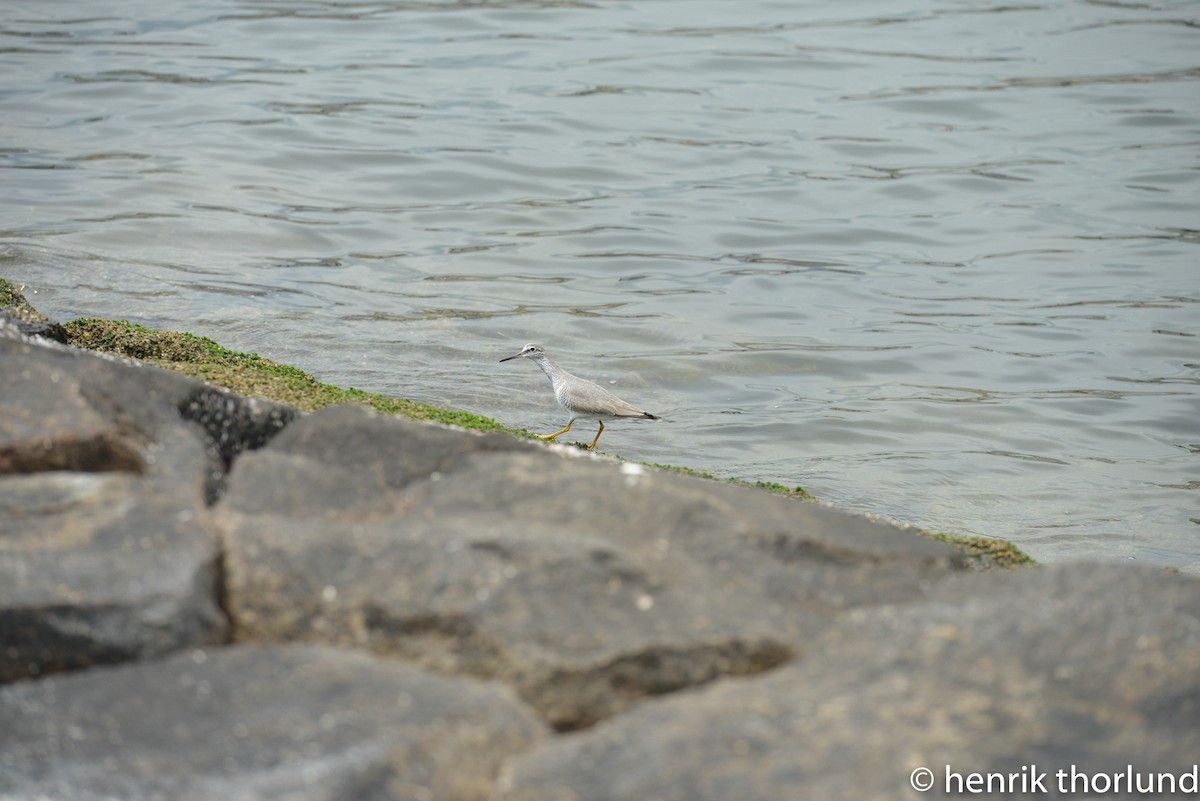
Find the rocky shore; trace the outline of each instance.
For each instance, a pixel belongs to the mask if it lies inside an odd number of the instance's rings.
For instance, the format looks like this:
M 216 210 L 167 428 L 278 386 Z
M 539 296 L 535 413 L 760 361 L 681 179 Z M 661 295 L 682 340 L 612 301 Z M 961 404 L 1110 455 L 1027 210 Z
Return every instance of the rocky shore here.
M 304 413 L 291 405 L 239 395 L 145 363 L 64 345 L 64 329 L 16 302 L 0 320 L 0 799 L 649 799 L 901 799 L 955 792 L 954 775 L 1050 771 L 1050 781 L 1005 797 L 1088 797 L 1054 792 L 1053 770 L 1073 768 L 1090 779 L 1131 769 L 1184 775 L 1200 758 L 1200 580 L 1124 565 L 1084 564 L 978 573 L 955 547 L 888 524 L 757 489 L 698 478 L 517 438 L 395 417 L 353 404 Z M 921 768 L 933 771 L 929 793 L 915 792 Z

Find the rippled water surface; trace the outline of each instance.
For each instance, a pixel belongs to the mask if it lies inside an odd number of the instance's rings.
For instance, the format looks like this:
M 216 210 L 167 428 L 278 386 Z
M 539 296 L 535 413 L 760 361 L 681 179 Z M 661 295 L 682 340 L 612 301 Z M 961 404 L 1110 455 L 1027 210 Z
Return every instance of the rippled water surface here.
M 668 418 L 664 424 L 612 423 L 600 447 L 633 459 L 692 466 L 721 475 L 802 485 L 830 503 L 944 531 L 1010 537 L 1040 559 L 1134 559 L 1200 573 L 1200 10 L 1194 2 L 797 2 L 676 0 L 515 2 L 7 0 L 0 12 L 0 273 L 26 284 L 33 303 L 54 317 L 107 316 L 198 333 L 302 367 L 327 381 L 464 409 L 547 433 L 565 421 L 533 363 L 496 361 L 532 339 L 567 367 Z

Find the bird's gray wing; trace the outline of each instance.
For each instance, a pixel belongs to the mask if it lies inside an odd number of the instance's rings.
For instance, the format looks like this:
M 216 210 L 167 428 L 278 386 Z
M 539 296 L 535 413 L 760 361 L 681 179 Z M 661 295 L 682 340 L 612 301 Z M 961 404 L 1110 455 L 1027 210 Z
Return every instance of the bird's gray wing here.
M 641 417 L 647 415 L 645 411 L 627 402 L 595 383 L 577 378 L 578 383 L 572 387 L 572 400 L 577 412 L 605 417 Z

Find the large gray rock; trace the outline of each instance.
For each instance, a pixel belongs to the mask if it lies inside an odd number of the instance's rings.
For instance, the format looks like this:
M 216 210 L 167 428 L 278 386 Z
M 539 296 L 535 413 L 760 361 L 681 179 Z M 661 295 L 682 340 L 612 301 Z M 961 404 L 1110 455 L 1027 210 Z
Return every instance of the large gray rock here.
M 219 537 L 203 509 L 146 491 L 138 478 L 121 472 L 57 472 L 0 477 L 0 607 L 0 682 L 56 671 L 159 655 L 192 645 L 224 641 L 227 623 L 218 606 Z
M 723 675 L 755 673 L 794 657 L 848 609 L 914 598 L 957 567 L 953 549 L 890 526 L 757 491 L 548 450 L 498 436 L 477 436 L 374 415 L 361 409 L 343 408 L 318 413 L 294 423 L 267 446 L 239 458 L 218 511 L 226 536 L 227 606 L 239 640 L 306 640 L 351 645 L 405 658 L 435 671 L 503 679 L 560 729 L 578 728 L 619 712 L 641 697 L 690 687 Z
M 946 582 L 924 603 L 856 611 L 820 638 L 803 658 L 770 674 L 647 703 L 584 734 L 556 739 L 518 759 L 503 782 L 502 801 L 728 801 L 770 801 L 795 797 L 859 801 L 921 797 L 909 788 L 910 779 L 920 767 L 932 770 L 933 789 L 924 795 L 943 797 L 949 768 L 966 786 L 971 773 L 1015 773 L 1014 792 L 991 792 L 988 797 L 1090 797 L 1076 778 L 1073 792 L 1058 793 L 1056 770 L 1088 774 L 1163 771 L 1178 774 L 1191 771 L 1200 752 L 1200 581 L 1150 570 L 1119 566 L 1079 565 Z M 1112 793 L 1112 783 L 1093 797 L 1138 797 L 1138 793 Z M 1031 782 L 1042 772 L 1045 792 Z
M 0 682 L 48 672 L 158 655 L 187 646 L 225 640 L 227 623 L 218 606 L 220 542 L 207 510 L 238 447 L 259 445 L 291 417 L 290 410 L 235 397 L 176 374 L 18 336 L 0 335 L 0 531 Z
M 0 798 L 15 801 L 50 799 L 148 801 L 270 800 L 317 801 L 408 799 L 463 801 L 488 798 L 500 763 L 539 740 L 545 731 L 534 715 L 503 688 L 472 681 L 431 676 L 399 664 L 326 648 L 241 646 L 184 654 L 165 660 L 0 687 Z
M 223 489 L 225 474 L 237 453 L 263 445 L 296 415 L 291 408 L 218 390 L 192 378 L 126 360 L 13 335 L 10 329 L 0 329 L 0 366 L 6 377 L 0 397 L 0 475 L 59 470 L 82 472 L 122 471 L 137 474 L 192 503 L 212 503 Z
M 0 367 L 6 376 L 0 398 L 0 474 L 28 474 L 49 471 L 122 472 L 154 479 L 186 503 L 200 504 L 208 473 L 216 467 L 201 436 L 181 419 L 175 405 L 199 383 L 155 368 L 141 367 L 70 348 L 0 336 Z

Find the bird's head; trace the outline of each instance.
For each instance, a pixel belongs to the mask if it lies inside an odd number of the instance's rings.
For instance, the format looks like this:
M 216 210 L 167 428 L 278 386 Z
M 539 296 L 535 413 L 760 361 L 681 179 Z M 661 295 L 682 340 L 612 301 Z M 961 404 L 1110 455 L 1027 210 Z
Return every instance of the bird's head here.
M 543 348 L 539 345 L 531 343 L 525 345 L 520 352 L 508 357 L 502 358 L 499 362 L 503 362 L 518 358 L 528 358 L 537 359 L 545 355 Z

